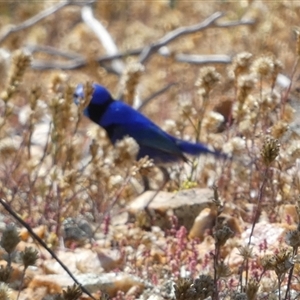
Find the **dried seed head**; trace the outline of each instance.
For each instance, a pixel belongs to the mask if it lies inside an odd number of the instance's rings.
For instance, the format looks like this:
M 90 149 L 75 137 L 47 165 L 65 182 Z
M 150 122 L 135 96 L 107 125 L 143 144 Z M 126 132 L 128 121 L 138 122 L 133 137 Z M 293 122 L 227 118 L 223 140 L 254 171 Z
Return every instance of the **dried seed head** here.
M 193 285 L 196 291 L 197 295 L 197 299 L 205 299 L 213 295 L 214 289 L 214 283 L 213 278 L 209 275 L 200 275 L 199 278 L 195 279 Z
M 244 138 L 239 137 L 235 137 L 231 139 L 228 142 L 223 145 L 222 149 L 224 153 L 235 155 L 240 154 L 244 152 L 246 148 L 246 142 Z
M 276 159 L 276 158 L 279 154 L 280 148 L 280 144 L 279 144 L 277 139 L 275 139 L 272 137 L 266 137 L 262 147 L 261 154 L 263 161 L 267 167 L 268 166 Z
M 9 74 L 8 84 L 6 90 L 2 92 L 1 97 L 1 98 L 4 102 L 8 102 L 8 101 L 17 90 L 17 89 L 19 85 L 22 81 L 25 71 L 29 66 L 31 62 L 31 56 L 20 50 L 18 50 L 13 53 L 12 58 Z
M 272 111 L 280 104 L 281 100 L 280 94 L 277 92 L 273 90 L 271 93 L 263 93 L 262 97 L 260 98 L 259 98 L 258 102 L 260 106 L 263 111 Z
M 199 89 L 204 91 L 207 95 L 220 80 L 221 79 L 221 75 L 218 73 L 214 67 L 203 67 L 205 68 L 201 68 L 199 76 L 195 84 L 196 87 L 199 87 Z
M 59 94 L 58 93 L 62 95 L 64 88 L 64 87 L 66 83 L 68 78 L 66 74 L 61 72 L 60 72 L 52 75 L 49 81 L 50 81 L 49 89 L 50 91 L 51 92 L 55 94 Z
M 281 276 L 287 272 L 293 265 L 291 252 L 285 249 L 281 249 L 278 254 L 272 255 L 265 255 L 262 259 L 261 263 L 265 271 L 266 270 L 273 270 L 276 272 L 277 276 Z
M 10 72 L 9 85 L 17 86 L 21 81 L 26 69 L 28 68 L 31 62 L 31 55 L 28 54 L 20 50 L 18 50 L 13 53 L 12 59 L 12 63 Z
M 263 268 L 265 271 L 270 270 L 274 270 L 276 262 L 276 260 L 274 256 L 275 255 L 271 255 L 269 254 L 262 257 L 261 262 L 261 264 Z
M 237 85 L 238 90 L 237 94 L 237 98 L 239 105 L 240 105 L 239 110 L 241 109 L 241 105 L 245 102 L 248 96 L 254 87 L 256 83 L 256 78 L 252 75 L 244 75 L 240 77 L 239 77 Z
M 244 75 L 239 78 L 238 83 L 238 88 L 241 89 L 248 95 L 253 88 L 254 88 L 256 83 L 256 78 L 251 74 L 247 74 L 249 75 Z
M 71 287 L 68 287 L 66 291 L 65 289 L 63 292 L 63 299 L 68 300 L 73 300 L 80 299 L 78 298 L 82 295 L 82 291 L 80 287 L 75 284 Z
M 253 257 L 253 248 L 248 246 L 247 244 L 247 246 L 243 246 L 238 248 L 239 253 L 243 258 L 245 260 L 254 258 Z
M 251 53 L 247 52 L 243 52 L 238 54 L 234 57 L 232 64 L 232 68 L 235 76 L 237 78 L 241 75 L 246 73 L 249 72 L 252 59 L 253 55 Z
M 145 68 L 142 64 L 134 62 L 126 66 L 124 73 L 121 80 L 121 85 L 124 92 L 123 93 L 124 97 L 123 97 L 125 102 L 132 106 L 133 105 L 136 88 L 140 80 L 140 78 L 143 73 Z
M 141 169 L 142 168 L 153 168 L 155 166 L 152 159 L 148 159 L 150 158 L 147 156 L 143 158 L 138 161 L 138 163 Z
M 271 131 L 272 136 L 276 139 L 280 139 L 289 129 L 289 124 L 285 122 L 281 121 L 278 121 L 277 123 L 272 126 Z
M 7 265 L 5 266 L 1 265 L 0 268 L 0 282 L 2 282 L 9 283 L 13 270 L 13 268 L 12 267 Z M 1 300 L 1 296 L 0 298 Z
M 258 58 L 253 62 L 252 67 L 252 71 L 260 77 L 267 77 L 272 75 L 274 71 L 274 61 L 272 57 L 268 56 L 263 56 Z
M 218 264 L 216 270 L 217 274 L 219 278 L 224 278 L 225 276 L 225 278 L 231 275 L 231 271 L 228 265 L 227 265 L 222 261 L 219 263 Z
M 252 279 L 250 279 L 246 288 L 246 290 L 247 300 L 255 300 L 256 298 L 257 293 L 260 285 L 259 284 L 256 280 Z
M 20 145 L 20 141 L 16 140 L 14 140 L 10 137 L 5 137 L 7 138 L 0 139 L 0 155 L 3 157 L 1 158 L 8 157 L 13 154 L 19 149 Z
M 205 114 L 202 125 L 206 130 L 206 131 L 210 133 L 214 133 L 217 132 L 222 123 L 226 122 L 224 116 L 219 113 L 212 111 L 211 111 L 207 114 Z
M 220 247 L 224 245 L 228 239 L 234 236 L 234 232 L 227 226 L 225 225 L 221 228 L 216 230 L 214 233 L 215 242 L 217 247 Z
M 1 282 L 0 285 L 0 299 L 3 300 L 9 300 L 13 299 L 11 297 L 11 292 L 7 284 L 3 282 Z
M 38 258 L 38 251 L 35 249 L 31 247 L 25 247 L 25 250 L 21 252 L 21 258 L 23 262 L 25 269 L 27 269 L 29 265 L 33 266 L 35 265 Z
M 289 104 L 285 104 L 284 112 L 282 116 L 282 120 L 288 123 L 291 123 L 294 119 L 295 114 L 296 110 L 291 106 Z
M 183 129 L 186 123 L 185 122 L 186 120 L 190 120 L 190 118 L 197 115 L 197 112 L 192 102 L 187 100 L 188 99 L 180 99 L 178 103 L 179 109 L 178 107 L 180 119 L 176 122 L 176 123 L 177 130 Z
M 9 254 L 11 254 L 15 249 L 20 240 L 19 234 L 15 226 L 16 225 L 11 224 L 7 226 L 2 235 L 0 243 L 1 247 Z
M 139 150 L 139 146 L 133 138 L 126 136 L 126 137 L 119 141 L 115 144 L 115 162 L 117 163 L 121 163 L 127 161 L 134 161 L 136 158 Z
M 287 250 L 284 249 L 279 252 L 279 253 L 275 255 L 275 264 L 274 269 L 277 275 L 277 276 L 281 276 L 286 273 L 287 273 L 289 269 L 293 266 L 292 258 L 292 254 Z
M 195 298 L 196 296 L 196 292 L 194 287 L 192 287 L 192 279 L 190 278 L 179 278 L 176 282 L 174 286 L 176 299 L 182 300 L 187 299 Z

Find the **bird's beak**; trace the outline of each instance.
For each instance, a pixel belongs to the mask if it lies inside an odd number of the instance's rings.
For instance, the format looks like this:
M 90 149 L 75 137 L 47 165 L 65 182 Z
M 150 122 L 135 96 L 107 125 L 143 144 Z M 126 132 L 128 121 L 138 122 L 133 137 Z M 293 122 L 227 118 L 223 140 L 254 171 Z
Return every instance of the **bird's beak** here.
M 82 99 L 84 96 L 83 90 L 83 86 L 84 85 L 80 84 L 76 87 L 76 89 L 73 96 L 74 98 L 74 102 L 77 106 L 79 103 L 81 98 Z

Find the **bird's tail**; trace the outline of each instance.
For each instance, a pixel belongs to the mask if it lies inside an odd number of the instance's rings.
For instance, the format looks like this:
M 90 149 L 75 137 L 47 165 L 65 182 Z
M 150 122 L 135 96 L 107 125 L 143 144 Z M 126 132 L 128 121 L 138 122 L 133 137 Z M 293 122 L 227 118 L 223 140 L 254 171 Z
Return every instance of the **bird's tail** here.
M 206 145 L 199 143 L 194 143 L 181 140 L 178 139 L 176 142 L 178 146 L 182 152 L 193 156 L 197 156 L 203 154 L 211 154 L 219 158 L 223 158 L 227 160 L 228 156 L 220 151 L 213 150 L 209 149 Z

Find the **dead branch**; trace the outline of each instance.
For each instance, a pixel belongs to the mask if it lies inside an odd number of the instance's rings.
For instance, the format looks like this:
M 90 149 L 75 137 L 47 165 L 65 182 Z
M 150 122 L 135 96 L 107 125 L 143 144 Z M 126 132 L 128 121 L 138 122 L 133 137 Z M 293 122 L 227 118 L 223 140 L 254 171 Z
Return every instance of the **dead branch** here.
M 0 37 L 0 44 L 6 40 L 11 34 L 25 29 L 30 27 L 34 25 L 45 18 L 55 13 L 61 9 L 67 6 L 72 5 L 77 5 L 81 6 L 84 4 L 85 6 L 88 2 L 90 4 L 94 2 L 94 0 L 90 0 L 86 1 L 83 4 L 83 1 L 79 2 L 77 2 L 70 0 L 66 0 L 68 1 L 63 1 L 53 6 L 48 8 L 29 19 L 18 25 L 10 25 L 10 27 L 6 29 L 6 30 Z
M 40 70 L 48 70 L 53 69 L 70 70 L 77 69 L 83 67 L 87 64 L 87 60 L 82 57 L 77 57 L 70 60 L 71 61 L 63 62 L 54 61 L 36 60 L 32 61 L 31 66 L 33 69 Z M 212 63 L 229 64 L 231 60 L 230 56 L 224 55 L 200 55 L 176 54 L 174 58 L 177 62 L 183 62 L 193 64 L 208 64 Z M 119 74 L 114 68 L 110 68 L 104 65 L 105 62 L 112 60 L 116 57 L 119 58 L 128 56 L 128 52 L 126 53 L 119 53 L 113 56 L 107 56 L 101 57 L 95 60 L 99 63 L 105 68 L 111 72 Z M 169 56 L 170 54 L 158 52 L 161 56 Z M 139 53 L 131 53 L 131 55 L 136 55 Z M 64 55 L 66 58 L 68 54 Z M 59 55 L 63 56 L 62 53 Z
M 207 28 L 225 28 L 243 25 L 250 25 L 254 24 L 255 20 L 242 20 L 229 22 L 225 22 L 220 24 L 215 23 L 218 19 L 222 17 L 224 14 L 220 12 L 216 12 L 202 22 L 198 24 L 189 26 L 181 27 L 170 32 L 156 42 L 144 48 L 141 54 L 139 59 L 140 63 L 144 64 L 149 57 L 160 48 L 166 45 L 180 36 L 189 34 L 197 32 L 203 30 Z
M 116 55 L 119 52 L 117 47 L 113 39 L 109 33 L 101 23 L 101 22 L 94 17 L 93 12 L 91 6 L 84 6 L 81 11 L 82 17 L 83 20 L 86 24 L 94 33 L 98 38 L 108 54 Z M 122 74 L 124 67 L 124 63 L 120 60 L 116 60 L 112 62 L 112 67 L 116 73 L 120 75 Z
M 121 58 L 133 55 L 140 55 L 140 62 L 145 63 L 150 56 L 156 52 L 164 56 L 169 56 L 168 52 L 161 48 L 181 36 L 184 35 L 197 32 L 209 28 L 226 28 L 244 25 L 250 25 L 254 24 L 255 20 L 244 20 L 216 23 L 215 21 L 224 15 L 220 12 L 216 12 L 201 23 L 189 26 L 177 28 L 173 31 L 168 33 L 163 37 L 157 41 L 146 47 L 123 52 L 116 52 L 117 48 L 111 36 L 99 21 L 94 18 L 90 7 L 84 7 L 82 10 L 82 17 L 89 27 L 95 32 L 108 53 L 107 55 L 97 58 L 96 61 L 110 71 L 119 75 L 122 73 L 123 65 L 117 64 L 116 67 L 113 63 L 111 68 L 108 67 L 102 64 L 117 59 L 119 63 Z M 40 70 L 55 69 L 70 70 L 82 67 L 87 64 L 87 60 L 81 56 L 77 56 L 61 51 L 48 48 L 43 49 L 49 54 L 56 55 L 71 59 L 72 60 L 67 62 L 47 61 L 40 61 L 36 60 L 32 62 L 32 68 Z M 226 55 L 199 55 L 177 54 L 175 56 L 175 60 L 179 62 L 185 62 L 193 64 L 198 64 L 219 63 L 226 64 L 231 62 L 231 58 Z M 39 51 L 43 51 L 42 47 L 37 46 Z
M 48 54 L 54 56 L 60 56 L 64 58 L 71 59 L 75 59 L 82 58 L 82 56 L 76 53 L 64 51 L 50 46 L 31 45 L 26 45 L 25 48 L 26 52 L 28 52 L 31 54 L 37 53 L 39 52 Z
M 150 101 L 156 97 L 162 94 L 172 87 L 173 86 L 178 85 L 176 84 L 178 83 L 175 82 L 171 83 L 159 90 L 154 93 L 145 99 L 137 109 L 138 111 L 142 111 L 147 104 L 149 104 Z
M 163 37 L 157 41 L 146 47 L 145 47 L 140 56 L 139 62 L 143 64 L 144 64 L 149 57 L 161 47 L 166 45 L 177 38 L 183 35 L 184 35 L 197 32 L 206 28 L 210 26 L 218 19 L 224 15 L 220 12 L 216 12 L 209 17 L 201 23 L 189 26 L 181 27 L 169 32 Z
M 231 57 L 227 55 L 217 55 L 219 54 L 213 55 L 202 55 L 184 54 L 179 54 L 175 55 L 175 60 L 179 62 L 183 62 L 193 64 L 202 64 L 200 65 L 207 64 L 215 63 L 224 64 L 229 64 L 231 61 Z

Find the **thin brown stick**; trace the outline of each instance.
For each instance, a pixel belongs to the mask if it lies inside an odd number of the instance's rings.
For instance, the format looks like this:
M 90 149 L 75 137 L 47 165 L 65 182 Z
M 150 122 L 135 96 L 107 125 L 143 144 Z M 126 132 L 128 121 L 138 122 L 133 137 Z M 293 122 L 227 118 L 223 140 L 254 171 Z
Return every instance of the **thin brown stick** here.
M 148 46 L 144 48 L 140 56 L 139 61 L 139 62 L 143 64 L 148 60 L 150 56 L 160 48 L 166 45 L 177 38 L 183 35 L 194 33 L 204 29 L 211 26 L 215 21 L 223 16 L 223 13 L 219 12 L 216 12 L 202 22 L 194 25 L 182 27 L 176 29 L 170 32 L 169 32 L 163 37 L 156 42 L 155 42 Z
M 0 197 L 0 202 L 4 208 L 8 211 L 10 215 L 12 215 L 14 219 L 18 221 L 21 225 L 25 227 L 33 238 L 35 240 L 44 248 L 48 251 L 48 252 L 60 265 L 68 274 L 72 279 L 81 289 L 86 294 L 93 299 L 96 300 L 86 288 L 80 284 L 80 283 L 66 266 L 57 256 L 47 245 L 37 234 L 35 234 L 31 227 L 17 215 L 14 211 L 6 202 L 6 201 L 1 198 Z
M 153 53 L 157 51 L 161 47 L 166 45 L 172 41 L 183 35 L 194 33 L 205 29 L 210 27 L 219 28 L 227 28 L 242 25 L 250 25 L 254 24 L 255 20 L 242 20 L 230 22 L 226 22 L 219 24 L 214 23 L 225 14 L 220 12 L 216 12 L 210 16 L 202 22 L 194 25 L 182 27 L 176 29 L 168 33 L 163 37 L 157 41 L 147 47 L 145 47 L 141 54 L 139 59 L 140 63 L 144 64 Z
M 23 30 L 32 26 L 39 22 L 45 18 L 55 13 L 61 9 L 67 6 L 72 5 L 81 5 L 79 6 L 90 4 L 94 2 L 95 1 L 89 0 L 85 2 L 81 1 L 82 2 L 75 2 L 71 0 L 66 0 L 68 1 L 63 1 L 53 6 L 48 8 L 29 19 L 18 25 L 11 25 L 0 37 L 0 44 L 3 42 L 13 33 Z
M 55 69 L 59 69 L 68 70 L 77 69 L 86 66 L 87 62 L 85 58 L 79 56 L 72 58 L 67 56 L 71 56 L 72 54 L 65 53 L 57 51 L 57 54 L 51 54 L 54 55 L 59 55 L 63 57 L 71 59 L 71 61 L 63 62 L 39 60 L 34 60 L 31 64 L 31 68 L 39 70 Z M 230 64 L 231 60 L 230 56 L 226 55 L 195 55 L 181 54 L 177 54 L 174 58 L 176 61 L 181 62 L 193 64 L 201 64 L 201 65 L 214 63 L 221 64 Z M 96 61 L 101 64 L 108 61 L 119 58 L 124 57 L 131 55 L 137 55 L 143 51 L 141 49 L 137 49 L 129 52 L 120 53 L 113 55 L 108 55 L 101 57 L 97 58 Z M 160 55 L 165 56 L 170 56 L 165 53 L 159 53 Z
M 151 100 L 167 91 L 167 90 L 178 83 L 174 82 L 172 83 L 171 83 L 159 90 L 152 94 L 144 100 L 142 102 L 138 108 L 137 109 L 138 111 L 142 111 L 146 105 L 148 105 Z
M 119 52 L 118 48 L 111 35 L 110 34 L 102 24 L 101 22 L 94 17 L 92 7 L 90 6 L 84 6 L 82 9 L 81 13 L 82 19 L 85 23 L 94 33 L 102 44 L 108 54 L 115 54 Z M 118 74 L 122 74 L 124 69 L 124 64 L 121 60 L 117 59 L 113 61 L 112 60 L 111 66 L 114 71 Z
M 109 53 L 96 59 L 96 61 L 100 64 L 114 60 L 134 55 L 140 55 L 140 62 L 145 63 L 151 55 L 157 52 L 161 55 L 168 56 L 168 53 L 161 51 L 157 51 L 163 46 L 165 46 L 172 41 L 183 35 L 197 32 L 209 28 L 225 28 L 234 27 L 242 25 L 250 25 L 254 24 L 255 20 L 242 20 L 219 23 L 214 22 L 224 15 L 220 12 L 216 12 L 201 23 L 175 29 L 175 30 L 168 33 L 163 37 L 157 41 L 145 47 L 117 53 Z M 86 59 L 79 55 L 77 57 L 68 62 L 43 61 L 39 60 L 33 60 L 31 68 L 41 70 L 54 69 L 71 70 L 83 67 L 88 63 Z M 177 54 L 174 59 L 179 62 L 185 62 L 193 64 L 222 63 L 231 63 L 231 58 L 226 55 L 197 55 Z M 57 49 L 55 55 L 59 55 L 63 57 L 72 56 L 72 54 L 68 54 L 64 52 L 58 53 L 61 51 Z M 111 71 L 115 73 L 119 74 L 112 65 Z M 48 54 L 50 49 L 44 49 Z M 43 52 L 42 47 L 37 50 Z M 90 22 L 88 17 L 86 22 Z M 52 48 L 50 52 L 55 51 Z

